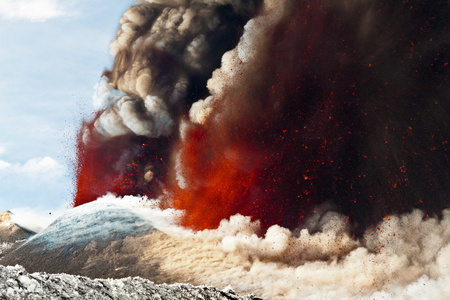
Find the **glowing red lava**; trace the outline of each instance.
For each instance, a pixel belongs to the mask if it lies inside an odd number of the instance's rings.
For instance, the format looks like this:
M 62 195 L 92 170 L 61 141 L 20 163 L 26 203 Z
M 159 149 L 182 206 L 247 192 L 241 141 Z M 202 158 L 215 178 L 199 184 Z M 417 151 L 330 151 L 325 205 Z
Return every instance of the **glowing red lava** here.
M 76 185 L 76 193 L 74 199 L 74 207 L 93 201 L 109 192 L 113 193 L 119 196 L 132 195 L 145 195 L 151 198 L 159 194 L 162 188 L 161 181 L 165 179 L 165 175 L 167 171 L 166 159 L 170 142 L 167 138 L 154 139 L 132 136 L 124 136 L 107 139 L 95 134 L 93 127 L 94 121 L 86 125 L 89 130 L 90 136 L 83 139 L 83 131 L 79 135 L 77 142 Z
M 448 205 L 448 181 L 450 169 L 441 166 L 448 165 L 448 109 L 447 102 L 438 97 L 448 94 L 448 65 L 442 68 L 416 63 L 425 60 L 438 64 L 441 58 L 432 50 L 419 49 L 421 53 L 411 52 L 411 45 L 419 38 L 415 35 L 417 24 L 428 23 L 420 33 L 425 40 L 440 25 L 421 13 L 398 4 L 411 27 L 409 31 L 400 31 L 392 27 L 397 17 L 395 10 L 378 10 L 371 28 L 354 25 L 365 21 L 357 8 L 349 12 L 326 1 L 302 2 L 277 25 L 270 37 L 271 47 L 258 50 L 266 52 L 252 70 L 224 84 L 227 92 L 222 98 L 214 100 L 212 111 L 205 124 L 197 125 L 189 123 L 182 139 L 174 135 L 169 139 L 149 139 L 141 137 L 121 137 L 105 140 L 95 136 L 86 144 L 79 139 L 78 152 L 76 206 L 91 201 L 109 191 L 122 195 L 160 195 L 163 188 L 168 190 L 163 206 L 186 210 L 182 225 L 198 230 L 217 227 L 221 220 L 238 213 L 260 220 L 264 228 L 276 224 L 293 229 L 318 205 L 328 201 L 333 202 L 336 208 L 363 226 L 373 224 L 388 214 L 404 212 L 416 207 L 435 212 Z M 146 164 L 154 167 L 156 180 L 142 183 Z M 388 39 L 384 33 L 396 30 L 397 40 Z M 164 164 L 171 157 L 170 164 Z
M 261 66 L 260 82 L 230 86 L 227 92 L 227 98 L 216 101 L 215 113 L 206 124 L 191 131 L 185 141 L 180 143 L 182 174 L 191 183 L 185 189 L 174 187 L 173 207 L 187 211 L 182 225 L 197 229 L 215 228 L 221 220 L 237 213 L 248 215 L 261 221 L 264 228 L 274 224 L 294 228 L 313 207 L 334 195 L 332 175 L 336 174 L 345 162 L 342 158 L 352 141 L 352 124 L 350 116 L 358 105 L 358 99 L 354 98 L 355 84 L 352 78 L 341 76 L 334 71 L 352 72 L 351 67 L 340 65 L 334 60 L 324 63 L 317 63 L 322 58 L 335 55 L 336 48 L 343 48 L 340 32 L 335 32 L 327 47 L 318 42 L 329 35 L 324 23 L 335 24 L 336 18 L 305 9 L 275 30 L 273 48 L 267 50 L 271 59 Z M 306 36 L 298 35 L 304 30 L 315 33 Z M 314 25 L 304 25 L 301 21 L 307 19 Z M 243 98 L 242 88 L 247 89 Z M 336 178 L 337 183 L 345 179 Z

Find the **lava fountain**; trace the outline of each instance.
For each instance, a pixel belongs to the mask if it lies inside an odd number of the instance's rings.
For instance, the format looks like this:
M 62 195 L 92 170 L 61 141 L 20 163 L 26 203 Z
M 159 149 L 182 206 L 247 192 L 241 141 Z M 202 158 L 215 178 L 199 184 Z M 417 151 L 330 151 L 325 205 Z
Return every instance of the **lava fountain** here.
M 84 124 L 78 136 L 75 206 L 92 201 L 108 192 L 118 195 L 142 195 L 160 199 L 162 207 L 184 210 L 182 225 L 197 230 L 217 228 L 222 220 L 240 214 L 261 222 L 263 232 L 275 224 L 291 229 L 297 228 L 320 207 L 347 215 L 356 235 L 389 215 L 409 212 L 416 208 L 439 217 L 443 209 L 449 206 L 449 137 L 448 122 L 450 118 L 449 51 L 449 1 L 359 1 L 355 0 L 273 1 L 140 1 L 125 12 L 116 38 L 110 46 L 115 59 L 112 69 L 105 72 L 96 93 L 96 116 Z

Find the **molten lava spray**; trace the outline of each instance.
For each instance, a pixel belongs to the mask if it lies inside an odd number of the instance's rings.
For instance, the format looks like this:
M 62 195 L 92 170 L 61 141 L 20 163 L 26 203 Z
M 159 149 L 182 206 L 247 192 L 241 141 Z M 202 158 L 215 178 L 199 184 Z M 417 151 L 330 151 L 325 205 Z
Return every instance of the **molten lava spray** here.
M 95 97 L 97 115 L 83 126 L 78 138 L 77 188 L 74 205 L 81 205 L 109 192 L 119 195 L 143 195 L 160 199 L 162 207 L 184 210 L 182 225 L 197 230 L 217 228 L 222 220 L 239 213 L 261 223 L 261 234 L 274 224 L 291 229 L 299 228 L 320 207 L 347 215 L 355 233 L 362 236 L 364 229 L 392 214 L 400 214 L 420 207 L 425 213 L 441 215 L 441 210 L 449 206 L 449 135 L 448 122 L 450 118 L 449 49 L 449 1 L 368 1 L 350 0 L 328 1 L 264 0 L 166 1 L 146 0 L 125 11 L 116 39 L 111 43 L 111 52 L 115 57 L 113 69 L 105 72 Z

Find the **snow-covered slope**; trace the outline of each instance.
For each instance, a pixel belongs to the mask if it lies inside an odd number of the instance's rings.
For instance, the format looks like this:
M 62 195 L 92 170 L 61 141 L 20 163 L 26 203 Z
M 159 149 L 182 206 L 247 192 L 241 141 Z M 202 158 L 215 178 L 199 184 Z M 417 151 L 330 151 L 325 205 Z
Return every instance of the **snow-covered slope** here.
M 118 201 L 97 201 L 81 206 L 77 207 L 67 211 L 42 231 L 37 234 L 27 241 L 23 246 L 32 245 L 36 247 L 36 250 L 52 250 L 58 247 L 69 245 L 76 245 L 87 244 L 94 240 L 111 240 L 120 239 L 130 235 L 134 235 L 146 232 L 150 232 L 155 229 L 149 222 L 140 217 L 129 208 L 122 207 Z
M 136 264 L 136 251 L 128 248 L 124 250 L 128 240 L 159 231 L 148 221 L 139 215 L 147 209 L 144 204 L 137 202 L 137 198 L 133 198 L 134 203 L 127 202 L 126 199 L 121 202 L 113 199 L 109 200 L 105 198 L 67 211 L 42 231 L 30 238 L 16 249 L 7 251 L 0 261 L 1 265 L 21 265 L 31 272 L 67 273 L 95 278 L 99 277 L 106 278 L 118 278 L 130 276 L 139 276 L 155 280 L 159 283 L 167 282 L 166 278 L 159 281 L 156 276 L 158 265 L 149 263 L 144 266 Z
M 118 279 L 91 279 L 84 277 L 65 274 L 28 273 L 23 267 L 17 265 L 15 266 L 0 266 L 0 298 L 3 299 L 162 299 L 172 300 L 184 299 L 189 300 L 194 299 L 215 300 L 213 299 L 228 300 L 239 300 L 237 299 L 254 300 L 259 299 L 252 295 L 242 297 L 235 294 L 231 289 L 219 290 L 213 287 L 196 287 L 188 284 L 162 285 L 157 285 L 150 281 L 138 277 Z

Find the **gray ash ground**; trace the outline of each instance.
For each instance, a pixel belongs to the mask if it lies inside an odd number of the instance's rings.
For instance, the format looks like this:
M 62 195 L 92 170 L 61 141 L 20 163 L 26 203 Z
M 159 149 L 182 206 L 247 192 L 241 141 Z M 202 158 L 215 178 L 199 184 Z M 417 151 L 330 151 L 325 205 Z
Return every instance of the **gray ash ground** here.
M 198 287 L 188 284 L 158 285 L 148 280 L 137 277 L 131 277 L 120 279 L 90 279 L 86 277 L 63 274 L 29 273 L 22 267 L 17 265 L 15 266 L 0 266 L 0 298 L 3 299 L 168 299 L 211 299 L 236 300 L 240 299 L 251 300 L 255 300 L 260 299 L 252 295 L 240 297 L 230 289 L 220 290 L 213 287 Z

